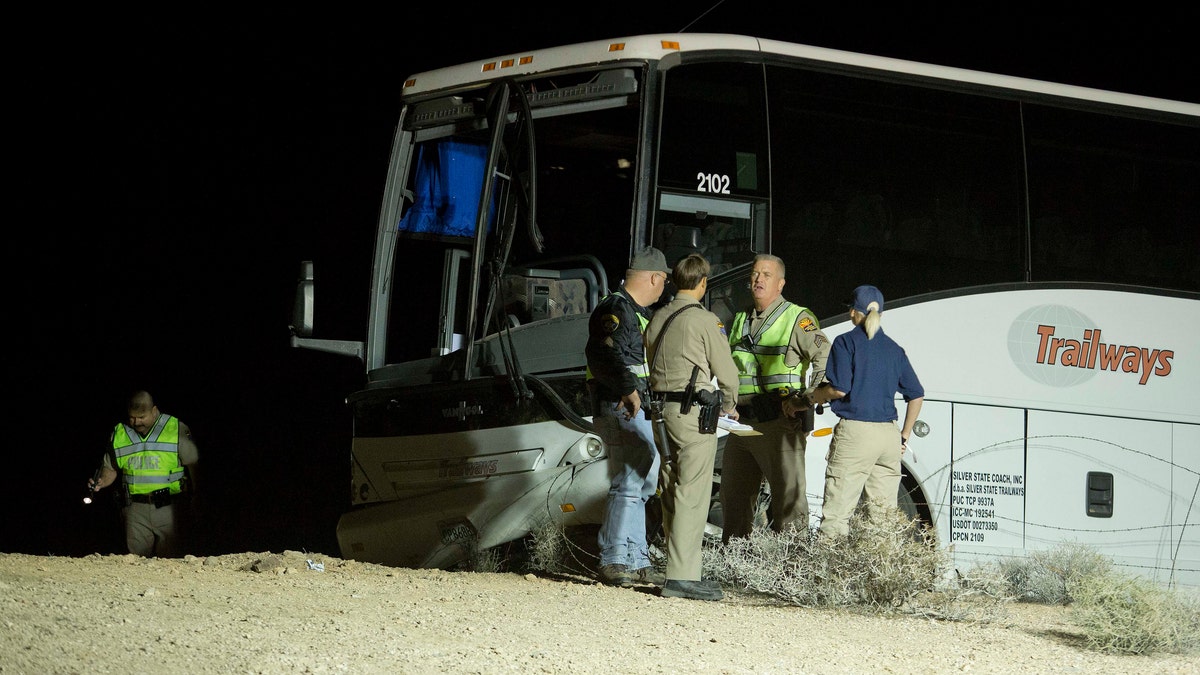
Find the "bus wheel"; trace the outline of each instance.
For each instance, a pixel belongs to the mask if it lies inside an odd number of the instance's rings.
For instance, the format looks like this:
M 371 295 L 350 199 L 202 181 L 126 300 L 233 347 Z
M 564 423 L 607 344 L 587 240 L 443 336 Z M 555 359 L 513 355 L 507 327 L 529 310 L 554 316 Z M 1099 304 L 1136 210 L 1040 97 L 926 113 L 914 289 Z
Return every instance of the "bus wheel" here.
M 903 473 L 898 492 L 897 506 L 909 520 L 919 520 L 919 528 L 914 534 L 913 539 L 920 542 L 923 538 L 919 529 L 932 527 L 932 519 L 923 493 L 920 487 L 910 475 Z

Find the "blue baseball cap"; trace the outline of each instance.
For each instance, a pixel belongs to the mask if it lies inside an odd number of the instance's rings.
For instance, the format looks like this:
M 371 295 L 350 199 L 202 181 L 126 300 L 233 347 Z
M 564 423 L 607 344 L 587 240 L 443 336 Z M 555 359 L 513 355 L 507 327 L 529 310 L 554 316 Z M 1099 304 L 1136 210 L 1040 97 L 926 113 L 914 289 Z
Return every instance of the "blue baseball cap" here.
M 876 309 L 882 314 L 884 306 L 884 298 L 882 292 L 874 286 L 870 285 L 862 285 L 854 289 L 852 297 L 847 303 L 847 306 L 865 314 L 869 313 L 868 306 L 872 303 L 877 303 Z

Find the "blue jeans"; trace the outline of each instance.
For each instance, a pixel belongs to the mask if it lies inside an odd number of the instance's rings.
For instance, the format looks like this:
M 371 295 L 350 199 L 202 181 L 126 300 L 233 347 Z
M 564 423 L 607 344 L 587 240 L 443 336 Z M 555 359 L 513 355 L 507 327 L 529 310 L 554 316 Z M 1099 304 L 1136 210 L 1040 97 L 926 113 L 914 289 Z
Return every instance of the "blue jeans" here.
M 600 402 L 594 407 L 593 423 L 598 435 L 606 443 L 611 481 L 604 519 L 598 537 L 601 565 L 618 564 L 626 565 L 631 571 L 650 566 L 646 536 L 646 502 L 656 491 L 661 460 L 654 441 L 652 422 L 646 418 L 644 408 L 633 420 L 626 420 L 618 402 Z

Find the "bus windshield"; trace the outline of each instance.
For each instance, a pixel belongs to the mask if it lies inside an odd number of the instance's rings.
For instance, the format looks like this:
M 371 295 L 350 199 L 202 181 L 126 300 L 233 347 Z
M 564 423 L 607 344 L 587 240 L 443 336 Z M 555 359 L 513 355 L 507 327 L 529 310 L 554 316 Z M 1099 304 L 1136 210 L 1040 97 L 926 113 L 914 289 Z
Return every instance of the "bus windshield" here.
M 608 289 L 608 279 L 621 279 L 630 249 L 628 226 L 634 209 L 635 173 L 638 169 L 639 107 L 637 71 L 625 68 L 509 84 L 504 130 L 494 136 L 489 119 L 496 94 L 484 89 L 414 104 L 405 122 L 415 141 L 405 196 L 413 201 L 396 225 L 405 255 L 395 255 L 394 280 L 408 277 L 414 260 L 422 260 L 424 269 L 442 262 L 443 297 L 416 298 L 396 294 L 390 315 L 387 363 L 399 363 L 463 348 L 468 334 L 477 339 L 500 328 L 571 314 L 585 314 Z M 417 316 L 442 316 L 442 322 L 415 341 L 405 317 L 414 315 L 413 302 L 441 302 L 440 307 L 417 311 Z M 484 241 L 476 242 L 477 222 L 490 151 L 497 156 L 490 193 Z M 470 313 L 472 292 L 476 294 L 476 313 Z

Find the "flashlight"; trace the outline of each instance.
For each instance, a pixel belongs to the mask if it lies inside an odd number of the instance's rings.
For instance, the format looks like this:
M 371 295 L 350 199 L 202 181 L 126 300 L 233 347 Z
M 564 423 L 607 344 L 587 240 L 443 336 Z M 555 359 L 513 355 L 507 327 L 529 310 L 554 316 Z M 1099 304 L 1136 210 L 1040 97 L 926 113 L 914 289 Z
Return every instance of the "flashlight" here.
M 88 494 L 83 499 L 83 504 L 92 504 L 92 496 L 98 488 L 98 483 L 101 473 L 101 468 L 97 468 L 95 471 L 91 481 L 89 484 Z

